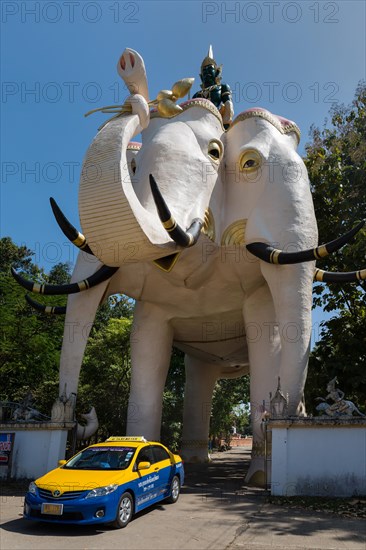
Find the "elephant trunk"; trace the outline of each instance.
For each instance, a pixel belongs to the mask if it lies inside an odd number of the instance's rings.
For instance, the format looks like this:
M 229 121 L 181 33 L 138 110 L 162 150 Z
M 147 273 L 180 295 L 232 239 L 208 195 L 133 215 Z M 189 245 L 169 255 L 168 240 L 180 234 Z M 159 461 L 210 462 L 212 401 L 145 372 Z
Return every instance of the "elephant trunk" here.
M 84 440 L 88 439 L 98 430 L 99 424 L 95 408 L 93 406 L 89 413 L 83 414 L 80 416 L 86 420 L 86 424 L 87 425 L 83 426 L 78 423 L 77 428 L 77 440 Z
M 79 209 L 82 228 L 90 248 L 96 257 L 109 266 L 118 266 L 130 262 L 153 260 L 174 251 L 174 247 L 168 239 L 157 216 L 146 210 L 139 201 L 134 190 L 129 173 L 126 153 L 128 144 L 148 123 L 149 113 L 146 101 L 139 95 L 131 98 L 132 113 L 113 119 L 104 126 L 94 139 L 86 154 L 82 171 L 79 194 Z
M 123 80 L 126 86 L 131 94 L 141 94 L 148 102 L 149 100 L 146 71 L 143 59 L 138 52 L 130 48 L 126 48 L 119 59 L 117 65 L 117 71 Z

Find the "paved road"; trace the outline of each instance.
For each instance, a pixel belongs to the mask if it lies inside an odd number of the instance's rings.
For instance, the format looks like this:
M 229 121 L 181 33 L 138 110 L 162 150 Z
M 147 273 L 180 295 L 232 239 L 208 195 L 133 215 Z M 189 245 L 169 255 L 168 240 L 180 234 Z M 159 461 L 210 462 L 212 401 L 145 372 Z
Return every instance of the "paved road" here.
M 245 470 L 249 461 L 249 451 L 237 448 L 228 452 L 215 454 L 212 464 L 187 468 L 187 482 L 177 503 L 173 505 L 161 504 L 137 515 L 125 530 L 87 526 L 59 526 L 24 521 L 21 516 L 23 498 L 19 496 L 3 496 L 1 502 L 1 520 L 2 526 L 0 542 L 1 550 L 30 549 L 74 550 L 112 550 L 116 549 L 133 550 L 224 550 L 335 550 L 366 550 L 366 530 L 363 520 L 339 518 L 324 512 L 310 513 L 300 510 L 289 510 L 267 503 L 265 494 L 261 490 L 249 488 L 244 485 Z

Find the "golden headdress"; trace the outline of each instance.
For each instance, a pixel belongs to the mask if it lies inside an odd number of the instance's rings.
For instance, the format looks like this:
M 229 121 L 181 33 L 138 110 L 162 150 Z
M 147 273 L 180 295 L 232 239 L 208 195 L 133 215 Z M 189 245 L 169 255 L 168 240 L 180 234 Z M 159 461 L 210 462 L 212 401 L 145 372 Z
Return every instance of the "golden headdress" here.
M 218 67 L 216 61 L 214 60 L 213 53 L 212 45 L 210 45 L 209 48 L 207 56 L 206 56 L 202 62 L 201 67 L 201 73 L 202 71 L 202 70 L 205 66 L 212 65 L 217 69 Z
M 217 73 L 216 80 L 216 84 L 220 84 L 221 81 L 222 65 L 217 65 L 217 64 L 213 56 L 213 52 L 212 45 L 210 45 L 209 48 L 207 56 L 206 56 L 202 62 L 201 67 L 201 71 L 200 75 L 202 80 L 202 72 L 204 67 L 211 65 L 213 66 Z

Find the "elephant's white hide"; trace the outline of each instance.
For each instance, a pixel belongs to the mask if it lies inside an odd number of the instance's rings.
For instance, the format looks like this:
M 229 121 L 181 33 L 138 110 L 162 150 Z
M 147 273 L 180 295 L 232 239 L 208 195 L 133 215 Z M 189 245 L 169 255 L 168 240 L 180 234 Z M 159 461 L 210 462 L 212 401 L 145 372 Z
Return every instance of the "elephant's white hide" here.
M 223 133 L 222 125 L 216 116 L 211 112 L 201 107 L 192 106 L 173 119 L 152 118 L 148 128 L 142 132 L 142 148 L 135 158 L 137 169 L 133 182 L 136 193 L 143 206 L 149 211 L 155 213 L 156 209 L 148 182 L 149 172 L 154 176 L 164 197 L 166 197 L 173 216 L 184 229 L 189 226 L 194 218 L 203 219 L 205 211 L 208 206 L 212 191 L 216 182 L 220 162 L 212 160 L 208 154 L 210 140 L 214 139 L 220 141 Z
M 243 218 L 247 220 L 245 236 L 246 245 L 253 242 L 269 242 L 278 248 L 291 251 L 317 246 L 317 235 L 316 222 L 306 168 L 294 145 L 294 139 L 289 135 L 283 135 L 269 122 L 261 118 L 251 118 L 235 124 L 226 136 L 226 194 L 225 219 L 227 225 L 238 219 Z M 239 156 L 245 151 L 253 149 L 258 151 L 262 159 L 262 164 L 257 172 L 246 174 L 238 170 Z
M 97 135 L 88 150 L 84 161 L 80 186 L 79 205 L 82 227 L 93 253 L 108 266 L 119 266 L 125 263 L 158 258 L 173 252 L 175 247 L 164 230 L 158 217 L 150 189 L 149 174 L 154 176 L 178 223 L 185 229 L 197 216 L 202 220 L 218 176 L 220 162 L 212 160 L 208 154 L 210 139 L 219 140 L 223 132 L 218 116 L 207 108 L 207 102 L 202 100 L 188 105 L 181 114 L 171 119 L 155 118 L 143 133 L 143 146 L 135 155 L 136 171 L 131 180 L 126 153 L 129 142 L 141 128 L 137 114 L 127 115 L 110 121 Z M 138 102 L 133 103 L 134 108 L 143 111 L 141 116 L 145 116 L 141 99 L 141 110 Z

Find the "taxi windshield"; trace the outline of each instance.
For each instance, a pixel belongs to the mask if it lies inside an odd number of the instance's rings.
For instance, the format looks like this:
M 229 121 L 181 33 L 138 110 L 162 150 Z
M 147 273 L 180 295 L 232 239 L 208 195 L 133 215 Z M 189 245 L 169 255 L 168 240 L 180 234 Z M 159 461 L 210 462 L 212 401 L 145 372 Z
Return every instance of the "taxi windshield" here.
M 62 468 L 81 470 L 123 470 L 127 468 L 131 462 L 136 449 L 131 447 L 125 447 L 117 446 L 106 447 L 91 447 L 82 451 L 65 464 Z

